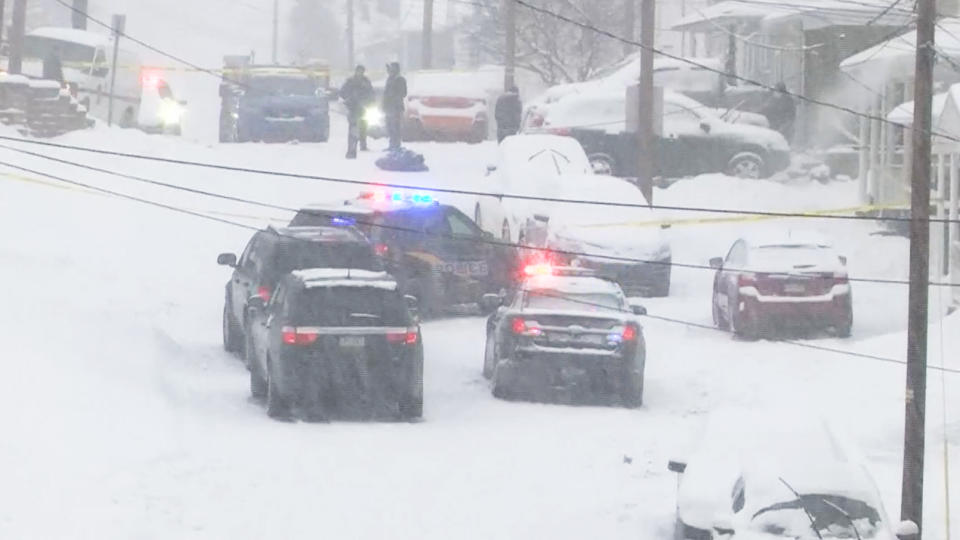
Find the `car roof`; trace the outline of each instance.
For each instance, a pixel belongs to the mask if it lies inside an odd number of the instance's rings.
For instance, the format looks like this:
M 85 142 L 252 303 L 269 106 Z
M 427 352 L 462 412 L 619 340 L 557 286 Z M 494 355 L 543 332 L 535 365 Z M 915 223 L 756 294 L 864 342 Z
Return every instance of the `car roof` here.
M 833 242 L 827 237 L 819 232 L 806 230 L 780 229 L 767 229 L 760 231 L 756 231 L 742 237 L 741 239 L 751 248 L 776 246 L 800 246 L 823 247 L 833 247 Z
M 622 290 L 615 282 L 598 277 L 590 276 L 578 276 L 556 275 L 536 275 L 525 279 L 523 285 L 523 290 L 553 290 L 565 294 L 622 294 Z
M 276 233 L 282 239 L 289 239 L 316 242 L 342 243 L 347 242 L 367 242 L 367 239 L 357 230 L 351 227 L 323 226 L 306 226 L 302 227 L 298 226 L 291 227 L 269 227 L 264 231 Z
M 394 277 L 386 272 L 382 272 L 359 269 L 317 268 L 295 270 L 291 274 L 308 289 L 326 287 L 363 287 L 397 291 L 398 285 Z

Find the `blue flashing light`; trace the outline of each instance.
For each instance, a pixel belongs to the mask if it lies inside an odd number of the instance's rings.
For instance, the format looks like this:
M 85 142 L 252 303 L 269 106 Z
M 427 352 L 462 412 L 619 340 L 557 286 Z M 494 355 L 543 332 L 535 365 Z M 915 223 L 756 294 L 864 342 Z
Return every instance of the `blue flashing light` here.
M 398 192 L 396 192 L 392 194 L 391 199 L 393 202 L 402 202 L 403 198 L 403 197 L 402 193 Z
M 332 225 L 337 226 L 352 226 L 356 224 L 356 220 L 351 218 L 333 217 L 331 220 Z

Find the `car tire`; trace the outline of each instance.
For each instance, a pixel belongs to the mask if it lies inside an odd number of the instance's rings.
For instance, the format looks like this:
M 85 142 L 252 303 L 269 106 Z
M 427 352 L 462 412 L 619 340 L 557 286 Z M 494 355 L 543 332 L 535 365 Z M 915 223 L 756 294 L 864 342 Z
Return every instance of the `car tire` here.
M 611 176 L 615 176 L 616 168 L 613 158 L 607 154 L 597 153 L 589 156 L 589 161 L 594 174 Z
M 716 301 L 716 293 L 711 301 L 712 305 L 712 312 L 714 325 L 719 329 L 725 331 L 730 329 L 729 321 L 727 321 L 724 315 Z
M 235 321 L 230 309 L 229 302 L 225 301 L 222 321 L 223 343 L 224 351 L 240 355 L 243 349 L 243 345 L 241 341 L 242 337 L 242 332 L 237 322 Z
M 250 388 L 251 396 L 256 399 L 262 399 L 268 396 L 268 384 L 264 377 L 260 372 L 259 363 L 253 356 L 255 350 L 251 342 L 252 338 L 248 337 L 246 341 L 246 354 L 245 356 L 250 378 Z
M 835 327 L 835 333 L 838 338 L 848 338 L 852 336 L 853 318 L 852 308 L 848 308 L 843 320 L 838 323 Z
M 748 304 L 742 311 L 737 309 L 731 310 L 733 312 L 732 321 L 733 330 L 736 335 L 747 340 L 755 340 L 759 338 L 759 323 L 755 311 Z
M 267 358 L 267 371 L 266 375 L 267 391 L 266 399 L 267 415 L 271 418 L 279 420 L 291 420 L 291 411 L 289 403 L 281 394 L 271 373 L 272 367 L 271 359 Z
M 753 152 L 742 152 L 733 156 L 729 161 L 724 172 L 729 176 L 747 179 L 758 179 L 764 177 L 765 164 L 763 158 L 759 155 Z
M 638 376 L 634 373 L 627 373 L 626 379 L 629 383 L 621 392 L 621 400 L 622 404 L 625 408 L 634 409 L 642 406 L 643 385 L 642 380 L 642 375 Z
M 496 353 L 496 341 L 495 334 L 491 332 L 488 332 L 484 353 L 484 363 L 482 372 L 484 377 L 489 380 L 493 378 L 493 377 L 497 362 Z

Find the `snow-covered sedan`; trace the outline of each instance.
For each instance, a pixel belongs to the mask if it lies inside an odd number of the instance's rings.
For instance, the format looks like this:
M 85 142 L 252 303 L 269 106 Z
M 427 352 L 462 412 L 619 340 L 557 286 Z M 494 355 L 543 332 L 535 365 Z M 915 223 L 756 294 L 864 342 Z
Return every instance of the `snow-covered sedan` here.
M 853 327 L 852 293 L 844 256 L 840 255 L 828 240 L 815 233 L 785 231 L 749 236 L 736 240 L 725 257 L 717 257 L 710 260 L 710 266 L 716 269 L 713 290 L 712 311 L 715 324 L 722 329 L 731 329 L 739 335 L 753 339 L 771 326 L 832 328 L 838 337 L 849 337 Z
M 668 469 L 679 474 L 675 538 L 679 540 L 718 540 L 835 539 L 890 540 L 916 532 L 916 525 L 908 520 L 892 526 L 871 475 L 852 447 L 839 437 L 839 432 L 819 418 L 780 412 L 753 413 L 725 411 L 711 415 L 702 431 L 702 444 L 686 459 L 682 458 L 669 462 Z
M 595 277 L 585 269 L 531 265 L 524 270 L 527 275 L 508 306 L 501 307 L 488 318 L 483 374 L 492 381 L 492 392 L 497 398 L 584 403 L 617 404 L 632 408 L 641 406 L 646 352 L 642 328 L 637 316 L 647 313 L 642 306 L 630 306 L 625 295 L 615 282 Z

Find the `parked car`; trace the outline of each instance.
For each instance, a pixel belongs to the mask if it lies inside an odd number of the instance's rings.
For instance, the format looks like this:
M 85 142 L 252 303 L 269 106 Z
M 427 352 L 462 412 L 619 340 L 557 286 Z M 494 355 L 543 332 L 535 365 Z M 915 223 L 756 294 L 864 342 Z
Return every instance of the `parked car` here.
M 259 298 L 265 303 L 269 301 L 277 283 L 285 274 L 298 269 L 316 267 L 347 268 L 360 268 L 368 270 L 383 270 L 382 262 L 376 255 L 370 242 L 357 230 L 351 227 L 295 227 L 279 228 L 269 227 L 254 234 L 239 259 L 232 253 L 223 253 L 218 256 L 217 263 L 234 269 L 225 287 L 225 298 L 223 314 L 223 345 L 225 350 L 242 355 L 248 328 L 249 303 L 251 298 Z
M 688 458 L 674 459 L 667 468 L 679 474 L 675 538 L 679 540 L 738 540 L 792 538 L 895 540 L 917 530 L 916 524 L 906 521 L 893 525 L 885 511 L 874 481 L 863 462 L 834 428 L 822 419 L 788 412 L 714 412 L 701 430 L 701 441 Z
M 250 370 L 250 387 L 253 397 L 266 399 L 267 415 L 284 419 L 296 416 L 325 420 L 337 417 L 352 419 L 391 418 L 409 420 L 421 417 L 423 404 L 423 346 L 418 322 L 410 310 L 416 299 L 402 296 L 394 279 L 388 273 L 348 268 L 317 268 L 293 271 L 282 279 L 268 304 L 257 296 L 250 304 L 251 320 L 245 349 Z
M 428 191 L 409 192 L 378 188 L 361 194 L 358 199 L 335 205 L 317 204 L 300 209 L 291 222 L 291 226 L 312 225 L 332 225 L 358 228 L 368 235 L 389 272 L 396 277 L 403 292 L 419 298 L 421 311 L 424 316 L 435 316 L 461 305 L 479 305 L 484 293 L 497 293 L 512 286 L 517 257 L 515 248 L 495 241 L 492 235 L 486 234 L 454 206 L 442 204 Z
M 461 73 L 446 71 L 421 71 L 409 75 L 408 80 L 409 84 L 404 123 L 404 139 L 412 141 L 419 140 L 451 140 L 477 143 L 487 138 L 489 131 L 488 100 L 490 96 L 482 85 L 478 86 L 476 77 L 469 73 Z
M 655 142 L 655 175 L 672 178 L 709 173 L 721 173 L 746 178 L 767 177 L 788 167 L 790 162 L 790 147 L 785 138 L 776 131 L 755 125 L 730 123 L 720 117 L 710 108 L 680 94 L 664 92 L 662 130 Z M 551 108 L 540 130 L 576 138 L 585 149 L 596 172 L 623 177 L 637 177 L 637 135 L 626 131 L 626 95 L 620 90 L 569 96 Z
M 488 318 L 483 374 L 492 381 L 492 395 L 504 399 L 616 404 L 632 408 L 641 406 L 646 352 L 642 327 L 637 316 L 647 313 L 642 306 L 631 307 L 621 289 L 614 282 L 595 277 L 588 270 L 537 265 L 526 268 L 527 276 L 509 305 L 500 308 Z
M 720 329 L 732 329 L 738 335 L 752 338 L 777 326 L 831 328 L 838 337 L 850 337 L 853 327 L 852 292 L 844 256 L 840 255 L 828 240 L 817 234 L 787 231 L 769 233 L 741 238 L 734 243 L 725 257 L 717 257 L 710 260 L 710 265 L 716 269 L 713 288 L 712 309 L 714 322 Z

